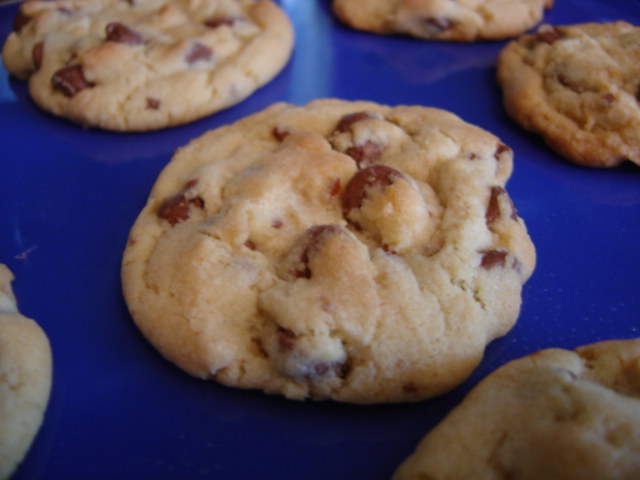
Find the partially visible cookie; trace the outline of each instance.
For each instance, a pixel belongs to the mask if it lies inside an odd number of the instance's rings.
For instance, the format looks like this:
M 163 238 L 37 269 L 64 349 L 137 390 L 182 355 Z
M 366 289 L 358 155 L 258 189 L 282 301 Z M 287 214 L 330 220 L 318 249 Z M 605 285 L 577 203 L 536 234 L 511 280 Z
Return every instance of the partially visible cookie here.
M 25 456 L 41 425 L 48 402 L 51 387 L 52 371 L 52 358 L 48 338 L 36 322 L 23 316 L 19 313 L 11 286 L 13 275 L 5 265 L 0 264 L 0 453 L 0 478 L 8 478 Z
M 287 63 L 293 47 L 294 35 L 292 26 L 285 12 L 270 0 L 28 0 L 21 5 L 14 27 L 3 48 L 3 60 L 9 73 L 29 81 L 29 92 L 35 102 L 45 110 L 84 125 L 119 131 L 140 131 L 163 128 L 189 122 L 236 104 L 272 79 Z
M 594 343 L 574 350 L 549 349 L 512 361 L 492 373 L 476 386 L 454 410 L 422 440 L 415 451 L 396 471 L 393 480 L 426 479 L 453 480 L 465 479 L 484 480 L 512 479 L 525 480 L 599 480 L 603 479 L 634 480 L 640 478 L 640 339 Z
M 301 107 L 280 103 L 228 126 L 209 132 L 179 150 L 158 179 L 130 234 L 122 264 L 123 291 L 130 311 L 140 330 L 167 358 L 191 374 L 237 387 L 259 389 L 297 399 L 310 398 L 362 403 L 414 401 L 440 394 L 462 382 L 481 360 L 487 342 L 509 331 L 519 315 L 521 287 L 535 268 L 535 250 L 504 186 L 511 172 L 513 152 L 495 136 L 443 110 L 414 106 L 391 107 L 372 103 L 322 99 Z
M 341 21 L 353 28 L 380 34 L 404 34 L 423 39 L 468 42 L 479 40 L 500 39 L 517 36 L 538 24 L 542 20 L 545 10 L 553 7 L 553 0 L 367 0 L 333 0 L 332 7 L 335 14 Z
M 541 135 L 549 146 L 565 158 L 575 163 L 592 167 L 612 167 L 628 160 L 640 165 L 640 28 L 620 20 L 614 23 L 591 23 L 563 26 L 542 25 L 536 33 L 524 35 L 508 44 L 499 55 L 497 67 L 497 79 L 503 91 L 504 105 L 509 115 L 523 127 Z

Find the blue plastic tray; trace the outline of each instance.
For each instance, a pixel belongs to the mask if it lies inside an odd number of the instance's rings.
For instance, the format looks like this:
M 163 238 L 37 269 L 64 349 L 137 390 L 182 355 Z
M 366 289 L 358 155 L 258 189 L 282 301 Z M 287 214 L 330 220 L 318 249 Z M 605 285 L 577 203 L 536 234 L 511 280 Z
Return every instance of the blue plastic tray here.
M 25 84 L 0 71 L 0 262 L 7 263 L 16 275 L 14 286 L 22 313 L 37 320 L 49 335 L 54 353 L 54 385 L 44 424 L 15 479 L 300 479 L 387 479 L 422 436 L 481 378 L 510 359 L 550 346 L 571 348 L 603 339 L 640 337 L 640 168 L 630 164 L 610 170 L 586 169 L 568 163 L 549 150 L 537 136 L 525 132 L 506 117 L 495 77 L 496 57 L 506 41 L 471 44 L 436 43 L 401 37 L 378 36 L 347 29 L 331 17 L 328 0 L 281 0 L 297 29 L 297 42 L 291 62 L 277 78 L 240 105 L 186 126 L 145 134 L 122 134 L 83 129 L 39 110 L 28 97 Z M 416 404 L 361 407 L 334 403 L 296 402 L 258 392 L 238 390 L 191 378 L 163 359 L 135 328 L 121 296 L 119 268 L 128 232 L 158 174 L 177 148 L 208 130 L 229 123 L 280 100 L 303 104 L 320 97 L 369 100 L 389 104 L 417 104 L 444 108 L 500 137 L 515 150 L 515 171 L 507 187 L 537 246 L 538 266 L 523 291 L 523 307 L 517 327 L 488 347 L 484 361 L 469 380 L 448 395 Z M 624 19 L 640 25 L 640 0 L 558 0 L 544 21 L 560 24 Z M 0 39 L 7 38 L 17 6 L 0 6 Z

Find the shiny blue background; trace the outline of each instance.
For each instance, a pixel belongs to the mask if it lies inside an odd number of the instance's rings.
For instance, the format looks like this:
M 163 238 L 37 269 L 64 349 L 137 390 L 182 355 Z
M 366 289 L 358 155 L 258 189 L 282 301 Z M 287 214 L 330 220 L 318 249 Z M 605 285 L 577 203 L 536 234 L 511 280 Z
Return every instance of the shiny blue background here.
M 419 439 L 453 407 L 478 380 L 510 359 L 548 346 L 573 347 L 599 340 L 640 336 L 640 168 L 630 164 L 604 171 L 570 165 L 547 148 L 539 138 L 520 129 L 504 113 L 495 76 L 495 59 L 506 41 L 471 44 L 439 43 L 351 31 L 332 19 L 328 0 L 281 0 L 297 30 L 297 41 L 291 62 L 277 78 L 237 107 L 185 126 L 144 134 L 124 134 L 86 130 L 41 111 L 29 99 L 25 84 L 0 71 L 0 258 L 16 275 L 14 287 L 22 313 L 37 320 L 50 337 L 54 356 L 54 385 L 44 424 L 15 479 L 249 479 L 253 478 L 386 479 Z M 515 150 L 515 171 L 507 187 L 539 251 L 537 270 L 524 288 L 522 312 L 517 326 L 506 336 L 489 345 L 484 361 L 469 380 L 448 395 L 416 404 L 367 406 L 292 401 L 255 392 L 237 390 L 190 378 L 160 356 L 135 329 L 121 296 L 119 274 L 121 256 L 129 229 L 142 206 L 157 175 L 176 149 L 211 128 L 230 123 L 280 100 L 301 104 L 320 97 L 363 99 L 390 104 L 417 104 L 445 108 L 497 135 Z M 544 20 L 553 24 L 625 19 L 640 25 L 639 0 L 559 0 Z M 9 35 L 16 5 L 0 7 L 0 39 Z

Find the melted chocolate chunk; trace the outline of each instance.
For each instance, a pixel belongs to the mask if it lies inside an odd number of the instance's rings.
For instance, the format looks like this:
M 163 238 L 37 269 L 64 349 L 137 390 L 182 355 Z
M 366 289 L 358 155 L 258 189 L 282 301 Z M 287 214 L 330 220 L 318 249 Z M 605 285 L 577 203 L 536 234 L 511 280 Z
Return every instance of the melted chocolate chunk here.
M 511 220 L 517 220 L 517 211 L 513 202 L 504 188 L 495 185 L 491 190 L 490 198 L 485 216 L 487 225 L 490 225 L 501 217 L 503 213 L 500 208 L 499 198 L 504 195 L 508 199 L 511 211 L 510 216 Z
M 190 49 L 185 58 L 188 64 L 191 65 L 199 61 L 210 61 L 213 54 L 211 49 L 200 43 L 195 43 L 191 49 Z
M 198 208 L 204 208 L 204 201 L 199 197 L 188 198 L 185 193 L 197 184 L 197 180 L 190 180 L 180 192 L 165 199 L 157 210 L 157 216 L 167 221 L 173 226 L 180 222 L 187 220 L 189 217 L 189 211 L 191 206 L 194 206 Z
M 317 249 L 326 235 L 334 235 L 341 231 L 341 228 L 337 225 L 315 225 L 305 232 L 302 242 L 305 245 L 299 259 L 301 264 L 301 267 L 293 272 L 293 276 L 297 278 L 311 278 L 312 272 L 309 266 L 309 261 L 314 249 Z
M 501 187 L 494 186 L 491 190 L 490 198 L 486 212 L 485 217 L 487 225 L 491 224 L 500 218 L 501 214 L 498 197 L 506 191 Z
M 212 28 L 216 28 L 222 26 L 233 26 L 238 19 L 234 17 L 217 17 L 206 21 L 204 23 L 207 27 Z
M 549 25 L 546 25 L 538 30 L 535 35 L 537 41 L 543 43 L 552 44 L 559 40 L 564 36 L 561 31 L 557 28 Z
M 396 179 L 401 177 L 402 173 L 391 167 L 381 164 L 370 166 L 359 171 L 353 176 L 345 188 L 343 193 L 342 204 L 345 215 L 355 208 L 360 208 L 366 195 L 366 190 L 374 186 L 386 187 L 392 184 Z
M 158 99 L 151 97 L 147 97 L 146 100 L 147 109 L 158 110 L 159 110 L 161 105 L 161 101 Z
M 274 127 L 271 132 L 272 136 L 277 140 L 281 142 L 282 141 L 289 136 L 290 132 L 288 130 L 279 128 L 280 127 Z
M 487 270 L 489 270 L 495 267 L 503 267 L 505 263 L 508 252 L 505 250 L 487 250 L 479 252 L 482 254 L 481 267 Z
M 380 156 L 383 149 L 379 144 L 369 141 L 367 141 L 362 145 L 350 147 L 344 152 L 355 160 L 359 168 L 363 168 L 372 165 Z
M 32 52 L 32 58 L 34 65 L 35 71 L 39 70 L 42 64 L 44 44 L 45 42 L 41 41 L 36 43 L 33 47 Z
M 498 143 L 494 156 L 497 160 L 501 160 L 503 155 L 504 154 L 510 152 L 511 152 L 512 149 L 508 146 L 502 143 Z
M 52 84 L 53 88 L 60 91 L 67 97 L 72 97 L 81 91 L 87 88 L 94 87 L 93 83 L 87 81 L 84 75 L 83 70 L 81 65 L 70 65 L 59 70 L 52 76 Z
M 352 125 L 357 122 L 368 119 L 373 118 L 373 116 L 366 112 L 356 112 L 344 115 L 340 120 L 334 130 L 334 132 L 341 133 L 345 132 L 351 129 Z
M 18 33 L 30 22 L 31 18 L 21 12 L 19 12 L 14 18 L 12 26 L 14 32 Z
M 144 43 L 142 35 L 121 23 L 113 22 L 106 25 L 106 40 L 131 45 L 138 45 Z

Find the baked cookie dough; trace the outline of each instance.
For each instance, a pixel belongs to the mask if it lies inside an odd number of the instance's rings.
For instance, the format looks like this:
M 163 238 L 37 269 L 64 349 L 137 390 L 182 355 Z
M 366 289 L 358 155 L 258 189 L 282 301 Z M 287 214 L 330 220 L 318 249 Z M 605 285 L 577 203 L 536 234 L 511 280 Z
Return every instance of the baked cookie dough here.
M 545 9 L 550 9 L 553 5 L 553 0 L 368 0 L 333 0 L 332 6 L 335 16 L 352 28 L 380 34 L 403 34 L 425 39 L 466 42 L 514 37 L 523 33 L 536 25 L 542 20 Z
M 52 357 L 48 338 L 36 322 L 25 317 L 19 313 L 11 286 L 13 275 L 4 264 L 0 264 L 0 457 L 0 479 L 9 478 L 25 456 L 42 423 L 49 398 L 52 378 Z
M 508 363 L 488 376 L 438 425 L 421 441 L 416 450 L 396 471 L 393 480 L 426 479 L 451 480 L 467 479 L 482 480 L 514 479 L 523 480 L 598 480 L 602 479 L 635 480 L 640 478 L 640 339 L 600 342 L 571 351 L 560 349 L 548 349 Z
M 180 149 L 160 175 L 130 233 L 122 268 L 123 291 L 130 311 L 140 330 L 167 358 L 191 374 L 241 388 L 258 389 L 296 399 L 312 398 L 361 403 L 414 401 L 441 394 L 463 381 L 481 360 L 486 343 L 510 330 L 519 315 L 521 287 L 533 271 L 536 251 L 504 187 L 512 169 L 512 151 L 495 136 L 443 110 L 416 106 L 389 107 L 372 103 L 322 99 L 303 106 L 279 103 L 233 124 L 209 132 Z
M 592 167 L 612 167 L 628 160 L 640 165 L 640 28 L 619 20 L 614 23 L 591 23 L 563 26 L 542 25 L 535 33 L 524 35 L 508 44 L 499 55 L 497 67 L 497 78 L 503 92 L 504 105 L 509 115 L 524 128 L 541 135 L 549 146 L 563 157 L 575 163 Z
M 29 92 L 35 102 L 45 110 L 83 125 L 119 131 L 142 131 L 163 128 L 190 122 L 236 104 L 270 81 L 288 62 L 293 46 L 294 36 L 292 25 L 283 10 L 270 0 L 28 0 L 21 5 L 11 33 L 3 48 L 3 62 L 10 73 L 29 82 Z

